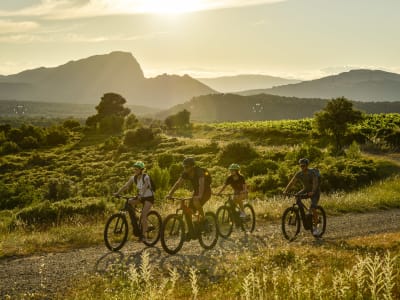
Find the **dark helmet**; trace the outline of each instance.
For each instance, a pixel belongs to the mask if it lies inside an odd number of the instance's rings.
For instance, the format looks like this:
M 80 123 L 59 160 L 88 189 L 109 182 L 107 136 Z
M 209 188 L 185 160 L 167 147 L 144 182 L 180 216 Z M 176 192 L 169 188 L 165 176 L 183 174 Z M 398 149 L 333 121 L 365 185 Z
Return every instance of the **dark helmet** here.
M 195 161 L 193 157 L 188 157 L 184 159 L 182 163 L 184 167 L 187 166 L 193 166 L 195 165 Z
M 298 161 L 300 165 L 308 165 L 309 164 L 309 160 L 306 158 L 302 158 Z

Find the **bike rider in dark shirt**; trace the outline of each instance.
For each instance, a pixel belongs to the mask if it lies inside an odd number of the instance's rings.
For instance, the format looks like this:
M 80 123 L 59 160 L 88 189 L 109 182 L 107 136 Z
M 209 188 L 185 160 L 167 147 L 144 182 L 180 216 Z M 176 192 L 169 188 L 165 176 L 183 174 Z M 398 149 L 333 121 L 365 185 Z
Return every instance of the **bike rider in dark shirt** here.
M 313 215 L 313 221 L 316 222 L 318 221 L 318 216 L 317 212 L 316 207 L 320 198 L 320 184 L 317 173 L 315 169 L 308 168 L 309 162 L 308 158 L 303 158 L 299 160 L 299 163 L 301 170 L 296 173 L 290 181 L 284 190 L 284 194 L 294 185 L 298 182 L 301 182 L 304 188 L 297 193 L 300 194 L 307 194 L 311 199 L 311 212 Z
M 207 171 L 200 167 L 196 166 L 194 158 L 188 157 L 183 160 L 183 164 L 184 170 L 180 177 L 176 182 L 168 193 L 167 198 L 171 198 L 176 190 L 182 185 L 185 180 L 191 182 L 193 190 L 193 195 L 189 205 L 189 207 L 194 208 L 199 212 L 200 219 L 201 221 L 204 217 L 203 205 L 210 199 L 211 195 L 211 190 L 210 183 L 206 181 L 209 174 L 206 174 Z M 185 215 L 189 227 L 191 232 L 193 228 L 192 215 Z
M 237 163 L 232 163 L 229 167 L 229 168 L 231 175 L 227 177 L 227 178 L 223 186 L 218 194 L 218 195 L 222 195 L 221 194 L 228 185 L 230 185 L 234 191 L 233 199 L 235 203 L 239 205 L 240 213 L 240 217 L 242 218 L 246 218 L 246 215 L 244 211 L 243 200 L 247 199 L 247 190 L 245 181 L 244 177 L 240 172 L 240 167 Z

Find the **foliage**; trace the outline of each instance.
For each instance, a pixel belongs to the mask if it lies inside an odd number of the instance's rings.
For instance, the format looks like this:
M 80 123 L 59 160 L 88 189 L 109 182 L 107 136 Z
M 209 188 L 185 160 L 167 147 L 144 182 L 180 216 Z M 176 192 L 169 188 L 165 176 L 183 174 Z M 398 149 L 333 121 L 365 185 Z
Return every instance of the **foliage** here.
M 165 124 L 167 127 L 168 128 L 186 128 L 190 126 L 190 112 L 187 110 L 185 109 L 173 115 L 168 116 L 165 120 Z
M 330 100 L 323 111 L 315 114 L 315 121 L 316 127 L 321 134 L 326 135 L 333 138 L 335 145 L 336 151 L 339 151 L 343 148 L 344 138 L 348 132 L 349 124 L 355 124 L 361 121 L 363 117 L 361 112 L 353 109 L 353 105 L 350 101 L 343 97 Z
M 124 140 L 124 144 L 128 146 L 132 147 L 136 145 L 142 145 L 150 142 L 154 140 L 155 137 L 153 132 L 151 128 L 145 127 L 140 127 L 134 130 L 127 130 L 125 133 Z
M 257 152 L 249 142 L 232 142 L 223 147 L 218 155 L 218 161 L 219 165 L 226 167 L 232 163 L 247 163 L 260 156 Z

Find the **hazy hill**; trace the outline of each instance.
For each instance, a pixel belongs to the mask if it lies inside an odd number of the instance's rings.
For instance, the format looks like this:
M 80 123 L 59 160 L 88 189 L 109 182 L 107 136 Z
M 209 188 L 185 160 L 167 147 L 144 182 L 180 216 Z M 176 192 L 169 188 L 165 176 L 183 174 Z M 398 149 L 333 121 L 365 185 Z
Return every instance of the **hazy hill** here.
M 285 97 L 273 95 L 262 94 L 250 96 L 243 96 L 235 94 L 215 94 L 210 95 L 195 97 L 190 101 L 157 114 L 158 118 L 163 119 L 169 115 L 185 109 L 191 112 L 191 118 L 196 121 L 211 122 L 231 121 L 264 120 L 297 119 L 308 117 L 312 117 L 314 113 L 323 109 L 329 100 L 321 99 L 306 99 L 291 97 Z M 400 113 L 400 102 L 354 102 L 354 107 L 368 113 L 385 113 L 396 112 Z
M 301 82 L 301 83 L 287 85 L 283 86 L 275 87 L 269 89 L 246 91 L 238 93 L 242 95 L 252 95 L 262 93 L 285 96 L 291 96 L 305 98 L 333 98 L 343 96 L 349 99 L 361 101 L 400 101 L 400 76 L 399 74 L 376 70 L 352 70 L 352 71 L 341 73 L 337 75 L 330 76 L 315 80 Z
M 217 91 L 226 93 L 227 92 L 234 92 L 248 90 L 273 88 L 271 87 L 290 84 L 301 82 L 298 80 L 293 80 L 270 76 L 264 75 L 257 75 L 245 74 L 247 75 L 227 76 L 212 78 L 196 78 L 196 79 Z
M 0 77 L 0 99 L 7 100 L 11 99 L 22 100 L 54 102 L 85 103 L 98 103 L 102 95 L 107 92 L 114 92 L 119 93 L 126 98 L 129 104 L 142 105 L 166 108 L 188 100 L 195 96 L 212 93 L 216 91 L 188 76 L 164 75 L 153 78 L 145 78 L 142 69 L 131 53 L 123 52 L 113 52 L 105 55 L 98 55 L 76 61 L 72 61 L 60 66 L 52 68 L 41 68 L 24 71 L 18 74 Z

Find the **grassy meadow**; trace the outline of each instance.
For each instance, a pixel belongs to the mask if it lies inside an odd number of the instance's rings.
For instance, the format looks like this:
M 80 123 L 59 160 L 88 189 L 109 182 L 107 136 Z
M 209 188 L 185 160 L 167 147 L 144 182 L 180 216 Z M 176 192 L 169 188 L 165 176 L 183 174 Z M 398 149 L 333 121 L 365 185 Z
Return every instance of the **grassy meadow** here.
M 75 120 L 53 120 L 47 125 L 35 125 L 35 119 L 31 119 L 31 125 L 7 126 L 4 120 L 0 124 L 0 257 L 67 250 L 102 244 L 104 224 L 108 216 L 122 207 L 122 201 L 111 196 L 132 174 L 133 161 L 143 160 L 157 187 L 155 208 L 164 216 L 176 209 L 173 204 L 164 200 L 165 195 L 182 171 L 181 161 L 186 156 L 194 156 L 200 166 L 205 167 L 212 173 L 212 190 L 218 191 L 228 174 L 227 167 L 232 162 L 239 163 L 246 178 L 250 193 L 249 197 L 256 210 L 257 219 L 261 222 L 278 222 L 283 211 L 292 201 L 281 196 L 282 191 L 298 168 L 297 162 L 300 157 L 309 157 L 312 167 L 317 167 L 322 175 L 322 191 L 321 204 L 330 216 L 351 212 L 363 212 L 383 209 L 400 208 L 399 163 L 388 156 L 399 149 L 395 138 L 400 126 L 400 114 L 370 115 L 359 125 L 352 127 L 345 150 L 341 154 L 333 153 L 328 139 L 315 132 L 312 119 L 283 121 L 195 124 L 183 129 L 168 129 L 158 123 L 148 123 L 155 137 L 149 142 L 138 139 L 134 144 L 127 138 L 126 131 L 118 133 L 102 133 L 88 129 Z M 310 244 L 288 244 L 282 240 L 273 246 L 230 253 L 224 256 L 217 268 L 218 280 L 208 276 L 205 270 L 193 267 L 183 272 L 172 269 L 163 273 L 149 262 L 148 254 L 144 252 L 140 266 L 127 266 L 122 261 L 120 267 L 98 275 L 90 276 L 67 294 L 70 299 L 188 299 L 210 299 L 214 298 L 241 299 L 395 299 L 400 297 L 400 254 L 399 232 L 344 240 L 343 243 L 328 243 L 321 246 Z M 213 197 L 205 206 L 214 212 L 223 200 Z M 177 193 L 189 194 L 189 186 Z

